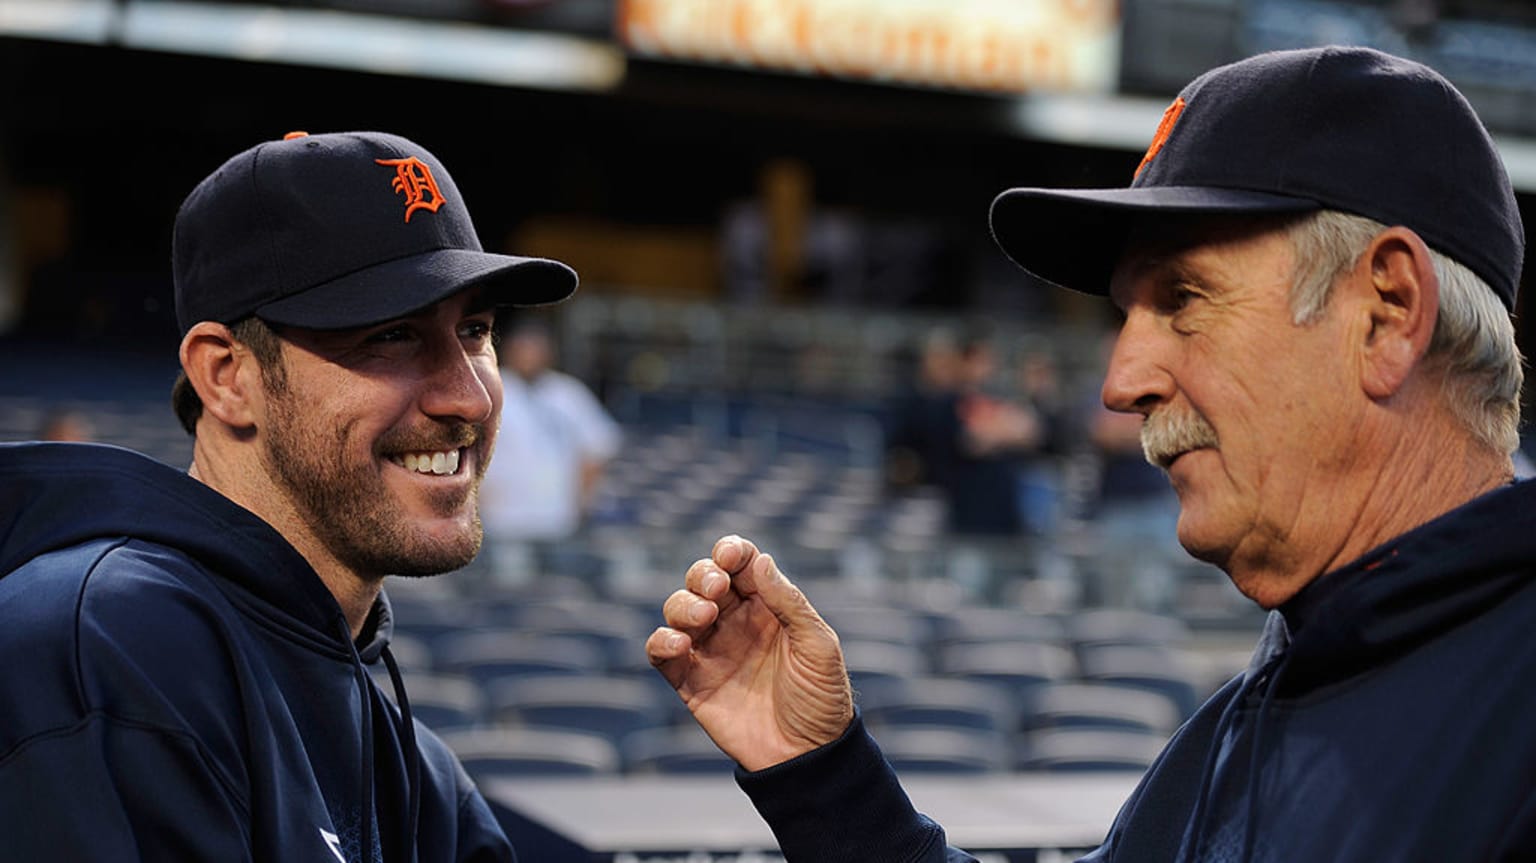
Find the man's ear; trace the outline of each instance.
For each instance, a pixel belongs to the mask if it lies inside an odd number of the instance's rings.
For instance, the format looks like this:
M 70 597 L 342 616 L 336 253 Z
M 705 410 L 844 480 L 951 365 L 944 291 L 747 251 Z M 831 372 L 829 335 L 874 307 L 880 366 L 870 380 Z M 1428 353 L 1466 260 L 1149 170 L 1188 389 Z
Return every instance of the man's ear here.
M 204 415 L 236 430 L 247 430 L 254 427 L 264 402 L 259 365 L 253 354 L 236 340 L 228 327 L 219 323 L 204 321 L 194 325 L 183 338 L 180 348 L 180 361 L 190 383 L 202 402 Z
M 1384 399 L 1397 393 L 1421 362 L 1428 349 L 1438 318 L 1440 288 L 1427 245 L 1416 233 L 1398 225 L 1376 235 L 1358 262 L 1353 275 L 1368 316 L 1368 326 L 1362 346 L 1362 386 L 1370 397 Z

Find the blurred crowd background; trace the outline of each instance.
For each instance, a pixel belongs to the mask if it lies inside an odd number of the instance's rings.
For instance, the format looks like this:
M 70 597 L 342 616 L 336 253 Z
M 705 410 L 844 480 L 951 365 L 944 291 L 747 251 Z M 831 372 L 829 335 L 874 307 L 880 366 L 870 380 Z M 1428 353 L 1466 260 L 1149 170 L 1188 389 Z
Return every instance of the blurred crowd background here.
M 263 3 L 139 0 L 0 0 L 0 439 L 88 439 L 130 446 L 179 466 L 191 452 L 168 407 L 177 346 L 168 261 L 174 209 L 196 182 L 234 152 L 293 130 L 385 129 L 420 141 L 448 164 L 489 249 L 563 259 L 583 277 L 573 302 L 507 319 L 503 358 L 509 394 L 501 474 L 487 478 L 487 553 L 461 576 L 392 585 L 411 688 L 440 729 L 461 731 L 466 756 L 496 733 L 539 724 L 525 673 L 570 674 L 655 681 L 640 652 L 665 596 L 721 533 L 740 532 L 772 550 L 843 632 L 865 708 L 875 722 L 992 729 L 1011 754 L 998 759 L 962 741 L 913 740 L 909 765 L 981 770 L 1134 765 L 1157 747 L 1048 740 L 1050 727 L 1141 728 L 1160 740 L 1216 681 L 1240 668 L 1263 616 L 1215 570 L 1184 557 L 1172 535 L 1177 502 L 1140 454 L 1135 419 L 1105 413 L 1097 398 L 1113 321 L 1106 303 L 1033 282 L 1000 254 L 987 233 L 987 204 L 1007 186 L 1115 186 L 1127 183 L 1167 101 L 1200 70 L 1263 50 L 1336 42 L 1372 45 L 1435 65 L 1472 98 L 1504 152 L 1530 227 L 1536 216 L 1536 9 L 1518 0 L 278 0 Z M 638 769 L 689 753 L 670 709 L 587 729 L 667 737 L 592 756 L 590 769 Z M 1133 697 L 1046 703 L 1043 684 L 1136 686 L 1165 700 L 1148 708 Z M 538 630 L 588 637 L 593 649 L 565 647 L 565 665 L 522 656 L 514 633 Z M 1002 702 L 931 683 L 970 677 L 1003 687 Z M 902 702 L 918 690 L 967 710 Z M 1531 326 L 1519 315 L 1521 343 L 1531 351 Z

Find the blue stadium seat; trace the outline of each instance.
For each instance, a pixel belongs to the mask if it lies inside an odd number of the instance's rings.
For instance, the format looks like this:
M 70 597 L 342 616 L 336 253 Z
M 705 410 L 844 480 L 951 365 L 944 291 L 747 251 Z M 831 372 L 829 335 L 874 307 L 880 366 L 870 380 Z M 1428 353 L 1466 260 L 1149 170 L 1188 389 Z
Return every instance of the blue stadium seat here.
M 886 641 L 856 640 L 841 640 L 845 661 L 851 682 L 856 692 L 862 696 L 874 696 L 885 689 L 899 684 L 905 679 L 928 674 L 931 670 L 928 654 L 917 646 Z
M 437 672 L 467 674 L 484 688 L 499 679 L 546 674 L 601 673 L 606 668 L 606 658 L 598 647 L 582 639 L 545 636 L 521 631 L 477 630 L 443 637 L 433 649 Z
M 1063 623 L 1055 617 L 1027 612 L 1019 609 L 988 606 L 963 606 L 938 615 L 936 639 L 941 646 L 964 644 L 1008 642 L 1023 642 L 1067 643 L 1067 631 Z
M 818 603 L 818 609 L 824 618 L 844 641 L 887 641 L 920 647 L 926 646 L 933 639 L 928 620 L 909 610 L 887 606 Z
M 1013 760 L 1013 747 L 1008 736 L 957 728 L 909 726 L 884 728 L 875 737 L 886 757 L 898 774 L 909 775 L 919 773 L 968 774 L 1001 773 L 1009 770 Z
M 486 700 L 481 688 L 470 678 L 459 675 L 439 674 L 428 672 L 410 672 L 404 674 L 404 682 L 413 717 L 434 731 L 440 732 L 474 727 L 484 724 L 486 717 Z M 387 680 L 380 680 L 380 688 L 393 699 L 393 689 Z
M 1077 675 L 1077 662 L 1071 650 L 1058 643 L 1024 641 L 1012 642 L 1004 641 L 992 643 L 962 643 L 949 645 L 940 654 L 940 672 L 988 683 L 998 687 L 1019 704 L 1037 685 L 1069 679 Z
M 1015 767 L 1022 771 L 1069 772 L 1141 772 L 1151 765 L 1167 741 L 1160 735 L 1132 730 L 1110 729 L 1048 728 L 1034 731 L 1027 735 Z
M 1067 636 L 1076 648 L 1105 645 L 1178 645 L 1187 642 L 1192 634 L 1188 625 L 1178 618 L 1140 610 L 1119 608 L 1097 608 L 1080 611 L 1068 618 L 1066 624 Z
M 598 734 L 617 744 L 634 732 L 667 725 L 674 714 L 671 702 L 679 701 L 674 694 L 664 701 L 657 688 L 635 678 L 600 675 L 541 675 L 534 677 L 495 681 L 488 689 L 489 709 L 492 720 L 499 726 L 557 728 Z
M 429 672 L 434 666 L 430 645 L 427 640 L 418 636 L 396 632 L 390 637 L 389 650 L 402 672 Z
M 585 776 L 618 775 L 622 765 L 618 749 L 609 741 L 599 736 L 571 731 L 518 728 L 493 728 L 450 731 L 439 736 L 457 755 L 472 778 L 481 783 L 492 777 L 513 776 Z
M 1168 736 L 1175 730 L 1181 718 L 1180 707 L 1166 695 L 1131 686 L 1077 681 L 1061 681 L 1041 684 L 1033 689 L 1025 700 L 1021 724 L 1026 731 L 1049 728 L 1108 729 L 1126 729 Z
M 736 763 L 721 751 L 697 724 L 690 719 L 685 723 L 640 731 L 626 737 L 621 746 L 625 773 L 636 774 L 731 775 Z
M 925 676 L 908 678 L 869 696 L 861 704 L 862 713 L 872 729 L 919 726 L 926 727 L 943 727 L 1008 735 L 1017 730 L 1018 716 L 1016 703 L 992 684 L 963 678 Z
M 1191 653 L 1183 648 L 1165 645 L 1137 645 L 1109 644 L 1078 649 L 1082 677 L 1086 681 L 1134 686 L 1165 695 L 1177 705 L 1181 720 L 1191 715 L 1207 693 L 1203 691 L 1207 684 Z

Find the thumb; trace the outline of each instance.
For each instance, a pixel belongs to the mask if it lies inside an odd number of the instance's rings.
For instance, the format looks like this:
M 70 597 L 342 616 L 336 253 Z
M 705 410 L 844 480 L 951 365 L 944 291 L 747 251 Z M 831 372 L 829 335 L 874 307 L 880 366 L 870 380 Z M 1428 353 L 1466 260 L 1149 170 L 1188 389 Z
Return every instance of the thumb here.
M 769 611 L 779 620 L 780 624 L 792 633 L 807 626 L 824 626 L 819 616 L 802 591 L 781 572 L 771 554 L 759 553 L 744 569 L 733 578 L 733 587 L 743 596 L 757 595 Z

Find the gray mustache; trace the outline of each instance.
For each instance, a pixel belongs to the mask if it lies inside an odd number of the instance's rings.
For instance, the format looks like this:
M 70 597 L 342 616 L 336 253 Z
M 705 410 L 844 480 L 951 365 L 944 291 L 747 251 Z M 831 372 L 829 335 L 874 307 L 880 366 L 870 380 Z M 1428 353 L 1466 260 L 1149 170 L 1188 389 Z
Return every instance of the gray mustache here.
M 1190 450 L 1202 448 L 1215 448 L 1218 444 L 1216 431 L 1204 418 L 1194 411 L 1165 409 L 1147 417 L 1142 424 L 1140 438 L 1145 458 L 1150 463 L 1165 470 L 1175 457 Z

